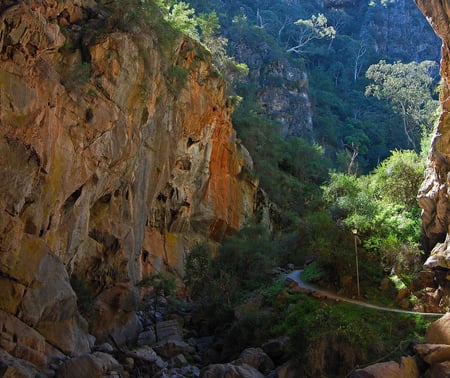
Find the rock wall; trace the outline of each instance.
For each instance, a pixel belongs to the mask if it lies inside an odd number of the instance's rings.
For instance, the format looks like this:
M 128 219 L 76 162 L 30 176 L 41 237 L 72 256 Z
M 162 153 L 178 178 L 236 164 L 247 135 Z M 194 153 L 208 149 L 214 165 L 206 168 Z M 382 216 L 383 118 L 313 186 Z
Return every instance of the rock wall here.
M 431 268 L 450 267 L 448 242 L 449 228 L 449 219 L 448 215 L 449 205 L 449 198 L 450 146 L 448 142 L 450 137 L 450 117 L 448 111 L 450 107 L 450 88 L 449 84 L 450 74 L 450 56 L 449 52 L 450 40 L 450 28 L 449 23 L 450 9 L 445 2 L 434 0 L 430 1 L 416 0 L 416 3 L 432 26 L 435 31 L 442 41 L 442 58 L 441 62 L 442 90 L 440 95 L 441 113 L 430 151 L 428 165 L 425 174 L 425 178 L 418 195 L 419 203 L 422 209 L 422 222 L 429 244 L 429 249 L 434 248 L 426 264 Z
M 92 334 L 101 339 L 112 333 L 118 341 L 123 341 L 139 327 L 134 311 L 138 294 L 135 283 L 151 271 L 169 270 L 182 276 L 184 258 L 193 244 L 206 240 L 217 241 L 240 227 L 253 212 L 257 183 L 248 179 L 244 172 L 252 169 L 252 161 L 245 148 L 237 143 L 230 119 L 230 110 L 225 97 L 225 84 L 212 67 L 208 54 L 192 41 L 178 35 L 168 44 L 169 34 L 159 35 L 155 31 L 134 26 L 132 33 L 123 31 L 118 27 L 108 28 L 108 19 L 113 16 L 92 0 L 28 0 L 18 5 L 6 2 L 0 9 L 0 347 L 14 356 L 42 366 L 56 357 L 81 354 L 89 350 L 94 342 Z M 77 297 L 70 283 L 78 282 L 94 295 L 91 330 L 78 310 Z

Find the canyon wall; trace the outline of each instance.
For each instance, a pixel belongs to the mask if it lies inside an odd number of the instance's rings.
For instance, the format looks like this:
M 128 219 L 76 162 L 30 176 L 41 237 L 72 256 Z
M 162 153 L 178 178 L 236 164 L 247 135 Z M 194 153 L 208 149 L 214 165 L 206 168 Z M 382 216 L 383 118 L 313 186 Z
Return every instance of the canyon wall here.
M 110 21 L 114 16 L 92 0 L 28 1 L 16 5 L 5 2 L 0 9 L 0 347 L 15 357 L 43 366 L 56 356 L 77 355 L 90 350 L 94 341 L 93 334 L 100 340 L 110 334 L 123 343 L 139 327 L 134 311 L 139 296 L 135 284 L 149 272 L 167 270 L 181 277 L 185 255 L 196 242 L 215 242 L 239 227 L 253 214 L 257 183 L 251 179 L 252 161 L 246 149 L 237 142 L 230 118 L 231 109 L 226 100 L 224 82 L 212 66 L 209 54 L 196 43 L 179 35 L 162 23 L 158 24 L 160 31 L 133 25 L 126 31 Z M 74 282 L 94 294 L 91 328 L 79 313 Z
M 425 173 L 425 178 L 418 195 L 419 203 L 422 209 L 422 224 L 428 240 L 428 249 L 433 249 L 426 265 L 431 268 L 444 269 L 450 268 L 449 221 L 448 213 L 449 209 L 450 147 L 450 117 L 449 113 L 450 105 L 450 25 L 449 21 L 450 9 L 447 2 L 435 0 L 428 1 L 416 0 L 416 3 L 432 26 L 435 31 L 442 41 L 442 48 L 441 73 L 442 81 L 440 98 L 441 106 L 441 112 L 436 131 L 434 135 L 428 161 L 428 166 Z

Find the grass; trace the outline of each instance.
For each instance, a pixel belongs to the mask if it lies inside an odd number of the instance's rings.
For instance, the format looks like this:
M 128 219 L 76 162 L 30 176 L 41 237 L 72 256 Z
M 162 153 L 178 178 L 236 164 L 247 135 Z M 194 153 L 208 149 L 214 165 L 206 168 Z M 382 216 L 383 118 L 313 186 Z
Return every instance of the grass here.
M 364 364 L 381 359 L 385 356 L 388 361 L 403 354 L 402 346 L 409 345 L 411 341 L 418 341 L 424 336 L 425 331 L 431 320 L 415 315 L 388 313 L 357 306 L 347 303 L 318 300 L 302 294 L 296 294 L 289 298 L 290 306 L 288 306 L 283 320 L 276 328 L 278 333 L 290 335 L 292 341 L 291 348 L 294 355 L 303 355 L 321 341 L 336 338 L 343 344 L 354 350 L 356 355 L 358 364 Z
M 317 262 L 312 262 L 311 264 L 307 265 L 304 269 L 302 273 L 302 280 L 306 282 L 316 282 L 324 278 L 326 278 L 327 274 L 326 271 L 317 264 Z

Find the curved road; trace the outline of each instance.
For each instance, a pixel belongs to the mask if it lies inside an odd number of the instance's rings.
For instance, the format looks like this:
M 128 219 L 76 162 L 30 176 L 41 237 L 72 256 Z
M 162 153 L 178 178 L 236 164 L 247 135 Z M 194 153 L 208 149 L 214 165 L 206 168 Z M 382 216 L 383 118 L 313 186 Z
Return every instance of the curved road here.
M 391 308 L 379 306 L 371 304 L 365 302 L 344 297 L 332 293 L 325 290 L 319 289 L 301 280 L 301 274 L 304 270 L 296 270 L 286 275 L 286 281 L 291 282 L 295 282 L 300 288 L 304 289 L 307 293 L 312 294 L 318 294 L 322 298 L 327 299 L 331 299 L 350 303 L 364 307 L 382 311 L 394 312 L 399 313 L 415 315 L 427 316 L 440 317 L 446 314 L 442 313 L 431 313 L 417 312 Z

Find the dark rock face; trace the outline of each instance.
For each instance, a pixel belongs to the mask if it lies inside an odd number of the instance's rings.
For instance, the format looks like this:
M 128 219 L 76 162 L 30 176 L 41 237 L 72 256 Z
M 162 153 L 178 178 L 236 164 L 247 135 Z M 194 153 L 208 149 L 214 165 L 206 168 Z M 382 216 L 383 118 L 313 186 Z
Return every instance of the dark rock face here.
M 381 4 L 378 0 L 376 4 L 368 7 L 365 16 L 365 20 L 362 25 L 361 34 L 361 38 L 367 43 L 373 45 L 380 59 L 386 59 L 390 61 L 395 61 L 400 60 L 405 62 L 431 60 L 438 62 L 440 58 L 440 42 L 430 25 L 423 18 L 420 11 L 412 1 L 401 1 L 389 2 L 385 5 Z M 411 33 L 411 28 L 414 28 L 414 33 Z

